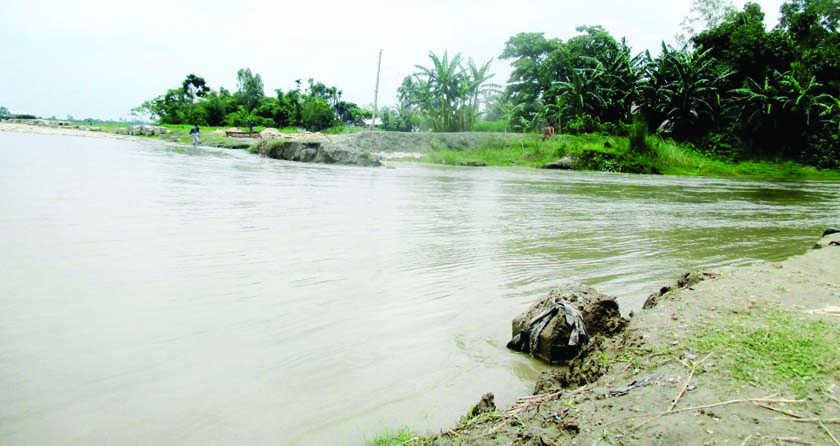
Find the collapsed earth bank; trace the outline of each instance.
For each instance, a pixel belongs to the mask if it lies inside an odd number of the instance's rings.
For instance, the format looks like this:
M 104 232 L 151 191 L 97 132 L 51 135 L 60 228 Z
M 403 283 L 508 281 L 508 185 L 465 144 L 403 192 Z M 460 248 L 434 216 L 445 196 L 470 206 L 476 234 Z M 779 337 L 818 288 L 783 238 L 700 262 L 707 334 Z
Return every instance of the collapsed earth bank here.
M 606 317 L 585 328 L 591 338 L 567 365 L 546 371 L 536 384 L 534 395 L 519 398 L 511 407 L 501 411 L 492 406 L 492 394 L 487 394 L 453 429 L 431 436 L 413 438 L 412 445 L 677 445 L 715 445 L 836 444 L 840 427 L 840 274 L 840 235 L 829 230 L 810 251 L 782 262 L 687 274 L 674 286 L 661 287 L 625 325 L 612 308 L 612 300 L 587 287 L 577 289 L 587 308 L 600 308 L 599 313 Z M 552 303 L 569 297 L 568 288 L 553 291 L 513 321 L 513 338 L 527 327 L 540 327 L 537 336 L 557 330 L 541 319 Z M 565 350 L 532 344 L 537 357 Z M 561 336 L 570 337 L 568 329 Z
M 383 160 L 395 158 L 413 158 L 433 150 L 449 150 L 464 151 L 484 147 L 501 147 L 508 141 L 523 137 L 515 134 L 467 133 L 409 133 L 387 132 L 359 132 L 337 135 L 309 134 L 276 134 L 261 138 L 249 151 L 273 158 L 292 161 L 369 166 L 381 166 Z

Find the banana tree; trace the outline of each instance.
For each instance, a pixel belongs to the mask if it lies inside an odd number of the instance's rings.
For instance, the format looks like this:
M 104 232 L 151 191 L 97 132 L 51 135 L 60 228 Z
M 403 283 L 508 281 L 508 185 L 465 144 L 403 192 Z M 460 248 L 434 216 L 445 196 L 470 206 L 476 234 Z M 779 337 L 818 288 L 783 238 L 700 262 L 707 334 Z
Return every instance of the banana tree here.
M 554 87 L 558 93 L 558 100 L 563 106 L 563 111 L 568 115 L 576 117 L 588 114 L 598 116 L 598 111 L 606 106 L 606 102 L 603 97 L 603 92 L 600 86 L 603 72 L 600 67 L 593 69 L 580 69 L 572 70 L 564 81 L 556 82 Z
M 663 47 L 663 53 L 659 60 L 656 75 L 652 77 L 656 82 L 647 88 L 655 87 L 656 91 L 648 91 L 648 95 L 659 95 L 656 108 L 666 120 L 672 125 L 675 136 L 682 138 L 688 138 L 700 135 L 709 130 L 719 118 L 721 112 L 719 91 L 725 80 L 733 72 L 727 71 L 720 73 L 715 71 L 714 59 L 709 56 L 709 50 L 704 51 L 700 49 L 694 52 L 678 51 Z

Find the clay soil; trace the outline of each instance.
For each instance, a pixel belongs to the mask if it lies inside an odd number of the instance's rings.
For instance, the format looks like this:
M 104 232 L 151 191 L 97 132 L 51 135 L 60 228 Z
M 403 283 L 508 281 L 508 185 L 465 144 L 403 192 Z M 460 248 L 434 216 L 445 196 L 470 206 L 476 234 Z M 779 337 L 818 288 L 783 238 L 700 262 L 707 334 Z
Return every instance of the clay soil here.
M 696 274 L 688 281 L 664 290 L 650 307 L 632 316 L 626 331 L 609 339 L 597 338 L 569 368 L 546 372 L 537 384 L 536 394 L 518 399 L 514 406 L 464 418 L 458 426 L 434 436 L 413 438 L 406 444 L 472 445 L 840 445 L 840 253 L 840 233 L 818 239 L 820 248 L 782 262 Z

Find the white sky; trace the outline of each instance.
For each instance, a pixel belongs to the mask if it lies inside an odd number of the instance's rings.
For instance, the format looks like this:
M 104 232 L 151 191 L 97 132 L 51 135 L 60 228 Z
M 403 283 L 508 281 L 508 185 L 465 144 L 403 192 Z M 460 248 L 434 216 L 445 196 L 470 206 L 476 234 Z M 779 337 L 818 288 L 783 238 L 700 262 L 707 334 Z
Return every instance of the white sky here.
M 247 67 L 262 76 L 268 96 L 277 88 L 294 89 L 294 80 L 311 78 L 344 91 L 344 99 L 365 106 L 373 104 L 378 52 L 383 49 L 379 105 L 394 105 L 401 79 L 415 71 L 414 64 L 429 65 L 428 51 L 460 53 L 482 64 L 493 57 L 494 82 L 504 84 L 511 70 L 506 62 L 497 60 L 508 38 L 520 32 L 544 32 L 547 37 L 570 38 L 578 25 L 603 25 L 617 40 L 625 36 L 635 52 L 650 49 L 656 54 L 662 40 L 672 44 L 682 18 L 689 12 L 691 0 L 591 0 L 587 1 L 537 0 L 501 1 L 426 0 L 422 1 L 346 0 L 275 1 L 163 0 L 132 1 L 106 0 L 9 0 L 0 7 L 0 104 L 15 113 L 116 119 L 129 116 L 130 109 L 179 85 L 189 72 L 204 77 L 211 88 L 236 89 L 236 70 Z M 771 27 L 777 24 L 781 0 L 758 0 Z M 745 2 L 736 0 L 738 10 Z

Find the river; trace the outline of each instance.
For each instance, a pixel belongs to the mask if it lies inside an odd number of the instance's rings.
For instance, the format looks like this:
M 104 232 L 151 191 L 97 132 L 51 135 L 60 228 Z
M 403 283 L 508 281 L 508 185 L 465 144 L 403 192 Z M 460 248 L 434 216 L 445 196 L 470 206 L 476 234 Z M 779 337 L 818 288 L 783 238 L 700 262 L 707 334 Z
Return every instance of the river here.
M 192 149 L 141 141 L 0 132 L 0 445 L 218 444 L 357 445 L 385 430 L 435 431 L 453 425 L 484 392 L 493 391 L 501 407 L 530 392 L 542 366 L 505 348 L 512 318 L 552 287 L 566 280 L 581 281 L 618 297 L 624 312 L 638 311 L 646 295 L 691 269 L 782 259 L 805 251 L 827 226 L 840 224 L 840 188 L 837 183 L 755 181 L 485 168 L 402 167 L 394 169 L 296 164 L 220 149 Z

